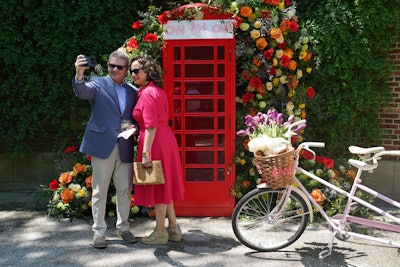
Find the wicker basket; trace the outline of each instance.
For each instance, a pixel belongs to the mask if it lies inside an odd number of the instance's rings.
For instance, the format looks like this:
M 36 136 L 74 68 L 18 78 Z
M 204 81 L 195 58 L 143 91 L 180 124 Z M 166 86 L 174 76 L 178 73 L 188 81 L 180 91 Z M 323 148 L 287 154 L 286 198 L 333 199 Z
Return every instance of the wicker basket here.
M 257 153 L 254 153 L 257 163 L 257 169 L 260 174 L 262 178 L 270 188 L 275 189 L 279 188 L 283 188 L 293 184 L 294 180 L 294 153 L 295 151 L 293 147 L 289 147 L 287 152 L 282 153 L 274 156 L 265 156 L 257 155 Z

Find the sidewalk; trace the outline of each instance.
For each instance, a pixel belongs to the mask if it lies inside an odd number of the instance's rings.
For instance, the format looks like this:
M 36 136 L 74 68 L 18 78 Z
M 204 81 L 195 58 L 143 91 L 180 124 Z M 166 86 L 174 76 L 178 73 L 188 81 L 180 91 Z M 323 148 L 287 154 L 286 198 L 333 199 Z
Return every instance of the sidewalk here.
M 302 237 L 292 245 L 278 252 L 258 253 L 240 244 L 233 233 L 230 218 L 201 218 L 187 217 L 178 219 L 183 232 L 183 242 L 170 242 L 166 245 L 148 246 L 140 243 L 132 244 L 126 244 L 117 237 L 115 230 L 115 217 L 107 220 L 108 227 L 107 234 L 108 248 L 100 250 L 94 248 L 90 245 L 92 238 L 91 225 L 90 221 L 77 220 L 72 222 L 65 220 L 58 221 L 47 217 L 42 213 L 19 207 L 16 209 L 4 202 L 7 198 L 14 206 L 19 203 L 6 196 L 4 192 L 0 192 L 0 266 L 117 266 L 207 266 L 211 267 L 224 266 L 259 266 L 280 267 L 289 266 L 293 267 L 304 266 L 386 266 L 390 267 L 398 266 L 399 258 L 396 248 L 368 242 L 353 238 L 346 242 L 336 240 L 332 255 L 324 260 L 318 259 L 318 254 L 325 249 L 331 238 L 330 232 L 324 227 L 308 226 Z M 153 219 L 147 218 L 139 218 L 131 220 L 131 230 L 138 237 L 150 234 L 155 223 Z

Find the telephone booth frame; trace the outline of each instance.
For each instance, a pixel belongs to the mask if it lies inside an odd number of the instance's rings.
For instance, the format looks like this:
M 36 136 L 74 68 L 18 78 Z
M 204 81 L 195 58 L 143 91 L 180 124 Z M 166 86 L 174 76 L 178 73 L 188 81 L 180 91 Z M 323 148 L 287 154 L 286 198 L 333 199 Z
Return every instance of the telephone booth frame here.
M 171 20 L 164 26 L 166 33 L 164 37 L 165 45 L 163 52 L 164 86 L 168 96 L 170 105 L 169 114 L 172 129 L 177 139 L 182 161 L 182 169 L 185 187 L 185 200 L 174 202 L 176 214 L 180 216 L 231 216 L 235 203 L 234 189 L 235 183 L 235 164 L 234 160 L 235 148 L 235 123 L 236 119 L 235 108 L 236 85 L 235 40 L 233 34 L 232 23 L 229 18 L 233 15 L 212 10 L 206 5 L 197 3 L 180 7 L 176 12 L 190 8 L 197 8 L 201 5 L 204 15 L 202 20 L 183 21 Z

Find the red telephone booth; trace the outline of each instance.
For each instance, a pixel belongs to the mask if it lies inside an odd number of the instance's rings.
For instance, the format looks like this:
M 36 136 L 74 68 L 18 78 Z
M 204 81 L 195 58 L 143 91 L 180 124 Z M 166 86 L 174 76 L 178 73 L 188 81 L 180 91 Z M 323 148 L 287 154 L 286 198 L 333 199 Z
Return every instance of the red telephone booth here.
M 167 33 L 164 37 L 166 46 L 163 52 L 164 86 L 169 98 L 171 126 L 177 139 L 181 154 L 185 187 L 185 200 L 175 202 L 177 216 L 230 216 L 233 212 L 235 197 L 231 194 L 235 181 L 234 157 L 235 119 L 235 41 L 231 27 L 232 23 L 227 17 L 232 15 L 223 15 L 203 9 L 205 14 L 202 20 L 182 21 L 170 20 L 165 26 Z M 190 6 L 181 7 L 181 10 Z

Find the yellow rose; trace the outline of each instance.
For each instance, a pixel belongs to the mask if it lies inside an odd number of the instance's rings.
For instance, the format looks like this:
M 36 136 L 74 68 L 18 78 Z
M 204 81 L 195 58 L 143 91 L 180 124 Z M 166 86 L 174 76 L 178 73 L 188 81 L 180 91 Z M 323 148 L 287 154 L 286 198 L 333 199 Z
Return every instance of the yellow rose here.
M 312 71 L 312 68 L 311 67 L 307 67 L 306 70 L 306 71 L 309 75 Z
M 277 51 L 276 49 L 275 55 L 278 59 L 282 57 L 284 55 L 284 51 L 280 49 L 278 49 Z
M 273 89 L 273 85 L 272 82 L 267 82 L 266 85 L 267 90 L 270 91 Z
M 303 74 L 302 75 L 302 70 L 299 69 L 299 71 L 298 69 L 296 75 L 298 79 L 302 78 Z
M 272 82 L 274 85 L 275 86 L 279 85 L 280 81 L 279 78 L 275 77 Z
M 299 54 L 299 59 L 302 60 L 305 58 L 306 58 L 307 54 L 307 51 L 301 51 Z
M 306 105 L 305 103 L 300 103 L 299 106 L 300 109 L 304 109 Z
M 246 160 L 245 159 L 241 159 L 240 162 L 240 163 L 242 166 L 246 164 Z
M 258 19 L 257 21 L 255 21 L 253 25 L 254 27 L 254 28 L 258 29 L 261 28 L 262 24 Z
M 278 64 L 278 59 L 277 58 L 273 58 L 272 62 L 273 66 L 277 66 Z
M 259 107 L 262 109 L 264 109 L 267 105 L 268 104 L 264 101 L 260 101 L 259 103 Z
M 291 102 L 289 102 L 286 104 L 286 108 L 288 111 L 292 111 L 294 109 L 294 105 L 293 102 L 289 101 Z
M 259 30 L 253 29 L 254 30 L 250 31 L 251 38 L 254 40 L 258 39 L 260 36 L 261 35 Z

